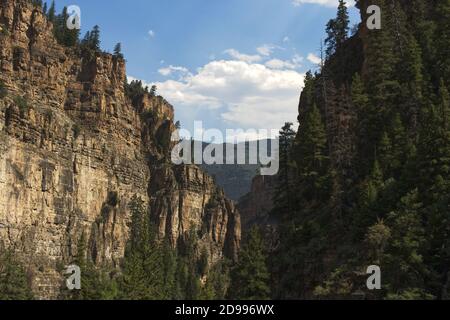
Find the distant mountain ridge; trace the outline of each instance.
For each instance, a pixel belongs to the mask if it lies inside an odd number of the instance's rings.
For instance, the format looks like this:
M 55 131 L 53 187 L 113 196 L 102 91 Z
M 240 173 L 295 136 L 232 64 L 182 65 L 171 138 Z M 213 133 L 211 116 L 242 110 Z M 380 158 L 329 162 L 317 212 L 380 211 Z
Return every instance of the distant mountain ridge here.
M 235 151 L 234 164 L 221 164 L 209 165 L 205 164 L 199 165 L 202 169 L 210 174 L 215 179 L 217 184 L 224 189 L 226 196 L 232 200 L 237 201 L 251 191 L 252 182 L 253 178 L 259 174 L 260 164 L 249 164 L 249 155 L 250 151 L 257 152 L 258 150 L 253 149 L 253 143 L 247 142 L 243 142 L 235 145 L 234 146 Z M 245 152 L 246 164 L 236 164 L 238 145 L 242 145 L 245 144 Z M 229 143 L 222 144 L 224 152 L 224 156 L 226 159 L 226 150 Z M 267 143 L 267 148 L 270 150 L 272 143 L 270 138 Z M 204 142 L 203 145 L 203 149 L 212 144 Z M 259 145 L 262 140 L 257 141 L 258 147 Z

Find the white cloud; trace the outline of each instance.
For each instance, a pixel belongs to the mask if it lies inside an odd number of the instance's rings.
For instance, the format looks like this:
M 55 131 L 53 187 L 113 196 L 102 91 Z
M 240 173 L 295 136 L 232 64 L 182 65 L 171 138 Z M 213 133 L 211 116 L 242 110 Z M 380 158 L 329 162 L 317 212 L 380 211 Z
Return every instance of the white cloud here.
M 297 67 L 290 61 L 286 61 L 278 59 L 271 59 L 265 63 L 266 66 L 272 69 L 294 69 Z
M 185 76 L 189 74 L 189 70 L 187 68 L 179 66 L 175 66 L 171 65 L 170 66 L 163 68 L 159 69 L 158 71 L 161 75 L 165 76 L 169 76 L 173 74 L 173 73 L 177 73 L 183 76 Z
M 297 65 L 300 65 L 301 62 L 303 62 L 304 58 L 297 54 L 296 53 L 292 59 L 293 63 Z
M 198 69 L 196 73 L 178 81 L 170 80 L 156 84 L 159 93 L 175 106 L 177 114 L 186 113 L 192 118 L 194 111 L 198 113 L 197 121 L 203 118 L 206 110 L 213 110 L 218 119 L 227 123 L 230 128 L 276 129 L 281 127 L 285 121 L 295 122 L 297 115 L 298 100 L 303 83 L 304 75 L 294 70 L 287 70 L 271 69 L 261 64 L 233 60 L 229 61 L 222 60 L 220 61 L 213 61 Z
M 260 55 L 265 56 L 270 56 L 276 47 L 277 46 L 274 46 L 269 44 L 265 44 L 257 48 L 257 51 Z
M 312 53 L 309 53 L 307 57 L 308 61 L 309 61 L 314 64 L 320 64 L 322 62 L 321 58 Z
M 156 33 L 154 32 L 156 31 L 150 30 L 149 29 L 148 34 L 151 38 L 155 37 Z
M 249 63 L 258 62 L 262 60 L 262 57 L 258 55 L 249 55 L 241 53 L 238 51 L 234 49 L 228 49 L 223 52 L 228 55 L 235 59 Z
M 265 64 L 268 68 L 275 69 L 296 69 L 300 67 L 301 67 L 301 62 L 303 61 L 303 57 L 300 56 L 296 54 L 291 60 L 283 60 L 275 58 L 265 62 Z
M 338 0 L 292 0 L 293 5 L 295 6 L 299 6 L 303 4 L 314 4 L 326 6 L 331 7 L 337 7 L 338 5 Z M 354 0 L 347 0 L 347 7 L 354 6 L 355 3 Z

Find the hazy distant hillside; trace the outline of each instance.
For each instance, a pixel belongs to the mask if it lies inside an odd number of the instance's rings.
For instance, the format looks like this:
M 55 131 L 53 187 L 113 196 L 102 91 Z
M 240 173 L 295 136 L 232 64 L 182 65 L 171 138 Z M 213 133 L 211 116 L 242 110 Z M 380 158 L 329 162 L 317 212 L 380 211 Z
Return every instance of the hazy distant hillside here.
M 224 188 L 225 194 L 231 199 L 237 201 L 243 196 L 250 192 L 253 178 L 258 174 L 259 165 L 252 165 L 248 164 L 244 165 L 232 164 L 234 165 L 201 165 L 200 167 L 214 177 L 218 185 Z M 248 163 L 249 150 L 253 150 L 250 145 L 246 142 L 246 158 Z M 226 156 L 226 144 L 223 144 L 224 154 Z M 235 145 L 235 160 L 236 156 L 237 145 Z M 210 144 L 204 143 L 204 148 Z M 271 146 L 269 139 L 268 148 Z

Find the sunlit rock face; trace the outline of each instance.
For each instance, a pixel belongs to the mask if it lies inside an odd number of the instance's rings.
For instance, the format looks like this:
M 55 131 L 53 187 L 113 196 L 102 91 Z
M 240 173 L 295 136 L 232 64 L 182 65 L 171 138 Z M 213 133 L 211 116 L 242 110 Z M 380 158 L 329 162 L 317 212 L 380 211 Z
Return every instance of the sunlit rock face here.
M 60 266 L 69 263 L 75 254 L 78 240 L 83 232 L 87 237 L 89 254 L 97 264 L 118 267 L 123 256 L 129 232 L 128 223 L 130 216 L 128 205 L 134 195 L 141 197 L 148 205 L 161 237 L 168 237 L 174 246 L 192 230 L 199 234 L 200 247 L 207 249 L 213 262 L 224 257 L 235 258 L 240 243 L 240 217 L 234 206 L 215 185 L 212 179 L 195 166 L 173 166 L 166 160 L 170 143 L 164 143 L 174 129 L 173 121 L 174 115 L 173 107 L 161 97 L 146 96 L 134 105 L 126 98 L 123 85 L 126 78 L 125 60 L 106 54 L 99 54 L 92 60 L 81 59 L 76 50 L 59 46 L 53 36 L 52 25 L 40 11 L 24 0 L 0 0 L 0 79 L 7 88 L 8 96 L 0 101 L 0 245 L 13 248 L 27 265 L 36 295 L 40 298 L 56 298 L 63 279 Z M 149 112 L 153 115 L 151 121 L 142 116 Z M 23 97 L 26 106 L 16 97 Z

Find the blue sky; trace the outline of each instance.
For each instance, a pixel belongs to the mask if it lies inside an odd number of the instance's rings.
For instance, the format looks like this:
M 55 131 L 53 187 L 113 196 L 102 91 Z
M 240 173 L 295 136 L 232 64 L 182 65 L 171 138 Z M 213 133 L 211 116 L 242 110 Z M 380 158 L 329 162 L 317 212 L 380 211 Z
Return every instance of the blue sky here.
M 116 42 L 121 42 L 127 62 L 127 74 L 132 78 L 138 78 L 149 84 L 157 84 L 161 95 L 174 105 L 177 119 L 181 121 L 183 127 L 192 131 L 195 120 L 203 120 L 205 128 L 277 129 L 286 121 L 295 122 L 298 102 L 304 74 L 307 70 L 315 68 L 321 39 L 325 38 L 324 31 L 326 22 L 335 16 L 337 0 L 116 0 L 104 1 L 72 0 L 57 0 L 58 11 L 65 5 L 79 5 L 82 15 L 82 35 L 97 23 L 101 28 L 102 49 L 111 52 Z M 355 8 L 350 8 L 352 24 L 359 22 L 359 15 Z

